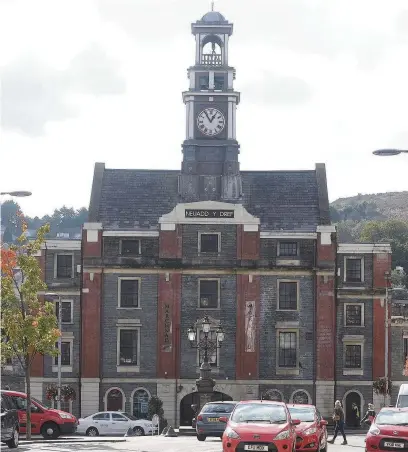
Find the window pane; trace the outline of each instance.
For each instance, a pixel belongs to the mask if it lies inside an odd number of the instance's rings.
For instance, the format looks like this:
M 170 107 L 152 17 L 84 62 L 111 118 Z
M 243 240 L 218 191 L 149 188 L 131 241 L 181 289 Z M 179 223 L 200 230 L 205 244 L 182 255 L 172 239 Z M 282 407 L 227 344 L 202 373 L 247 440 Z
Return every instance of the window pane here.
M 113 420 L 116 421 L 127 422 L 128 420 L 128 419 L 121 415 L 116 413 L 111 413 L 112 417 Z
M 199 285 L 200 283 L 200 308 L 218 308 L 218 286 L 219 280 L 200 280 Z
M 120 292 L 120 307 L 138 307 L 138 303 L 139 281 L 137 280 L 120 280 L 121 287 Z
M 65 278 L 69 278 L 73 277 L 72 270 L 72 260 L 73 256 L 71 255 L 57 255 L 57 277 Z
M 298 246 L 297 242 L 279 242 L 279 255 L 282 256 L 297 256 L 298 252 Z
M 108 413 L 101 413 L 96 415 L 91 419 L 96 420 L 110 420 L 110 414 Z
M 214 89 L 217 90 L 223 90 L 224 88 L 224 82 L 225 78 L 224 75 L 214 75 Z
M 121 254 L 124 255 L 139 255 L 140 253 L 140 241 L 138 240 L 122 240 L 121 245 Z
M 361 277 L 361 259 L 347 259 L 346 262 L 346 281 L 351 282 L 361 282 L 362 278 Z
M 217 365 L 217 349 L 218 348 L 214 347 L 210 350 L 208 350 L 208 358 L 210 365 L 216 367 Z M 208 340 L 212 342 L 209 343 L 216 345 L 217 343 L 217 338 L 216 331 L 210 331 L 208 335 Z M 204 350 L 200 349 L 199 350 L 199 362 L 200 366 L 201 364 L 204 360 Z M 202 341 L 206 338 L 203 331 L 199 331 L 199 340 Z
M 121 329 L 120 332 L 120 365 L 137 365 L 138 361 L 137 352 L 138 338 L 138 334 L 137 330 L 125 330 Z
M 71 346 L 70 342 L 62 342 L 61 345 L 61 365 L 64 366 L 71 366 Z M 58 356 L 57 356 L 53 359 L 55 359 L 55 365 L 58 365 Z M 56 343 L 56 347 L 58 350 L 58 343 Z
M 297 282 L 279 282 L 279 309 L 297 310 Z
M 361 368 L 361 345 L 346 345 L 345 363 L 345 367 L 348 368 Z
M 297 367 L 297 332 L 285 332 L 283 333 L 279 333 L 279 367 Z
M 133 416 L 135 416 L 137 420 L 138 419 L 147 419 L 148 413 L 148 408 L 149 396 L 148 394 L 145 390 L 141 389 L 135 392 L 133 396 Z
M 203 234 L 199 237 L 201 238 L 200 251 L 203 252 L 209 252 L 218 253 L 219 249 L 219 235 L 217 234 Z
M 203 75 L 199 77 L 199 89 L 202 90 L 208 90 L 209 88 L 209 75 Z
M 62 301 L 62 323 L 70 323 L 72 322 L 71 313 L 71 302 Z M 57 320 L 59 316 L 59 302 L 56 302 L 55 305 Z
M 361 326 L 362 324 L 362 306 L 360 305 L 347 305 L 346 308 L 346 325 L 349 326 Z

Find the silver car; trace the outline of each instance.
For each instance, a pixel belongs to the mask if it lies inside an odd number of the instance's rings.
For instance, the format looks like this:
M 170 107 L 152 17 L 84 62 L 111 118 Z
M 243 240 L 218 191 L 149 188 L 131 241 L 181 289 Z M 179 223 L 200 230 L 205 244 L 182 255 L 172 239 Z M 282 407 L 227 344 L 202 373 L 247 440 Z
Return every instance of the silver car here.
M 220 401 L 218 402 L 212 402 L 205 404 L 196 419 L 196 429 L 197 439 L 200 441 L 205 441 L 206 437 L 218 437 L 222 438 L 222 436 L 226 427 L 226 423 L 220 422 L 218 418 L 223 417 L 229 418 L 235 406 L 239 402 L 233 401 Z

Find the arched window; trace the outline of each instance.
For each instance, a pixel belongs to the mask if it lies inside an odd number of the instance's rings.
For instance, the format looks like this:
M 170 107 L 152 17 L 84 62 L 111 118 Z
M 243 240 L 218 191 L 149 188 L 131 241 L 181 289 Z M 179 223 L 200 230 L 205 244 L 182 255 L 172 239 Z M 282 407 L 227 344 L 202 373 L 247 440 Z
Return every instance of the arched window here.
M 306 392 L 302 390 L 297 390 L 293 395 L 293 403 L 296 404 L 309 404 L 309 396 Z
M 268 400 L 274 401 L 283 402 L 283 396 L 281 392 L 277 390 L 273 389 L 269 389 L 263 393 L 263 399 Z
M 146 389 L 140 388 L 141 389 L 136 389 L 133 393 L 132 414 L 138 419 L 147 419 L 148 411 L 148 404 L 150 397 L 150 395 Z
M 122 391 L 118 388 L 111 388 L 108 392 L 106 398 L 106 410 L 109 411 L 120 411 L 124 409 L 124 396 Z

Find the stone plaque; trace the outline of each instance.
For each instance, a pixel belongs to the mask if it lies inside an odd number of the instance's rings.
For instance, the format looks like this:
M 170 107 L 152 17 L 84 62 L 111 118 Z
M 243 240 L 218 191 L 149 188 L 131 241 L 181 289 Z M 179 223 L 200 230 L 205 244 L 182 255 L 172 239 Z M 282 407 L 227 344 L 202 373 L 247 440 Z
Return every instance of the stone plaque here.
M 169 303 L 165 303 L 163 307 L 164 327 L 164 334 L 162 347 L 162 351 L 167 352 L 171 352 L 172 350 L 172 309 L 170 304 Z
M 202 209 L 185 209 L 185 218 L 234 218 L 235 211 L 233 210 L 216 210 Z
M 255 352 L 255 337 L 256 333 L 255 316 L 255 301 L 247 301 L 245 304 L 245 352 Z

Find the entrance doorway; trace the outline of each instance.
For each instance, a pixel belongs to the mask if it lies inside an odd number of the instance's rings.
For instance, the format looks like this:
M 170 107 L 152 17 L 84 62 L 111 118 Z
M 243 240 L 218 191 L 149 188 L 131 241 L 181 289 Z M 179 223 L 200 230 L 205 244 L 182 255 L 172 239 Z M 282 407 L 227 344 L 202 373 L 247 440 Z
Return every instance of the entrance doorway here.
M 122 392 L 118 389 L 115 388 L 110 390 L 107 396 L 107 411 L 119 411 L 123 409 L 123 397 Z
M 191 407 L 192 403 L 197 405 L 199 410 L 201 409 L 200 405 L 200 401 L 199 394 L 196 392 L 185 395 L 180 403 L 180 426 L 192 426 L 192 420 L 195 414 Z M 220 392 L 214 392 L 210 400 L 214 402 L 219 401 L 232 401 L 232 397 L 224 393 Z
M 358 427 L 361 419 L 361 396 L 356 392 L 353 391 L 348 393 L 345 399 L 345 422 L 348 427 Z M 360 419 L 356 420 L 355 414 L 353 410 L 353 404 L 354 402 L 357 406 Z

